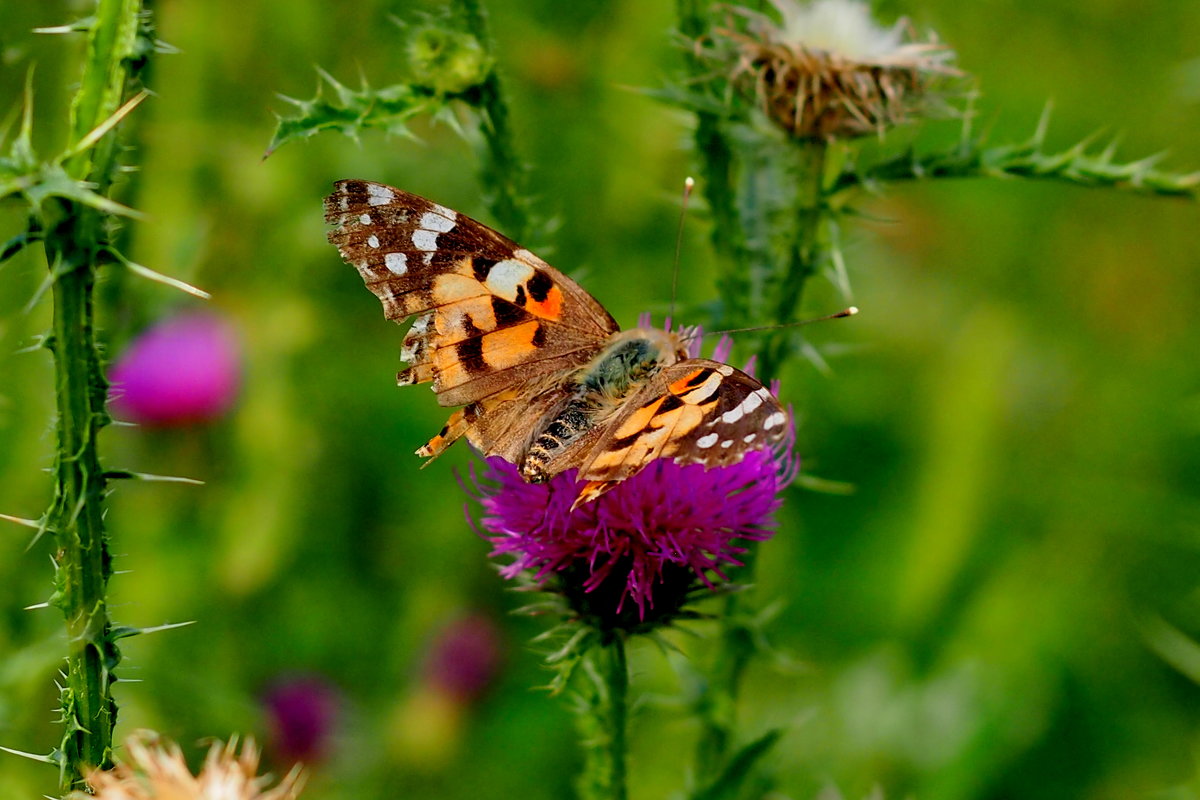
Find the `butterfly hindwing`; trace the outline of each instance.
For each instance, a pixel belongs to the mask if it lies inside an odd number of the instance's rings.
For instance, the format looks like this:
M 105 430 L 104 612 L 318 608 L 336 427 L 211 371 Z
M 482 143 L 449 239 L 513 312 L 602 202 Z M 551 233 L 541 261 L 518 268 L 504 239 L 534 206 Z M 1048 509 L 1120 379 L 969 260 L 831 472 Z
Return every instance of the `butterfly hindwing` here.
M 467 405 L 516 385 L 585 363 L 618 327 L 602 306 L 574 282 L 536 256 L 483 224 L 424 198 L 382 184 L 356 180 L 339 181 L 325 204 L 327 221 L 335 225 L 329 236 L 347 262 L 356 267 L 370 290 L 380 299 L 387 317 L 397 321 L 418 317 L 405 338 L 403 356 L 411 366 L 399 375 L 401 384 L 432 382 L 441 405 Z
M 726 466 L 737 462 L 749 451 L 775 446 L 788 436 L 787 414 L 770 391 L 750 375 L 729 365 L 694 357 L 664 368 L 627 401 L 588 454 L 580 469 L 579 478 L 589 482 L 578 502 L 586 502 L 634 474 L 656 458 L 670 458 L 680 463 L 700 463 L 707 467 Z

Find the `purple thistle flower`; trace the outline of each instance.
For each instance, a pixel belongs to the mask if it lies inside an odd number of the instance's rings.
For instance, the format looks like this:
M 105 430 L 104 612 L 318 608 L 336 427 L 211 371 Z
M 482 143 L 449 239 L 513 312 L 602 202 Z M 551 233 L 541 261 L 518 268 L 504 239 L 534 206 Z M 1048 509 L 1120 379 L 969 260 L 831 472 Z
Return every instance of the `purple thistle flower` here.
M 799 461 L 793 454 L 794 428 L 779 449 L 752 451 L 734 465 L 708 468 L 698 464 L 681 465 L 667 458 L 657 460 L 595 500 L 571 510 L 582 486 L 573 470 L 558 474 L 546 483 L 532 484 L 522 479 L 517 466 L 499 457 L 487 458 L 487 470 L 473 492 L 484 508 L 476 529 L 493 544 L 492 556 L 510 556 L 513 560 L 501 569 L 503 577 L 512 578 L 529 571 L 539 583 L 558 575 L 560 588 L 575 610 L 607 627 L 632 627 L 676 614 L 698 583 L 714 589 L 717 582 L 727 580 L 726 567 L 740 566 L 747 542 L 767 540 L 772 534 L 772 515 L 781 503 L 780 491 L 794 480 Z M 730 342 L 722 339 L 713 355 L 717 360 L 727 359 Z M 699 335 L 691 347 L 699 353 Z
M 316 676 L 304 676 L 281 680 L 269 688 L 263 699 L 270 722 L 270 744 L 277 758 L 283 763 L 301 762 L 311 764 L 322 760 L 328 752 L 340 712 L 341 702 L 340 692 L 324 678 Z
M 425 682 L 464 704 L 477 700 L 485 694 L 496 678 L 504 661 L 504 641 L 500 628 L 492 619 L 480 613 L 474 613 L 454 620 L 439 631 L 426 657 L 423 672 Z
M 227 412 L 236 400 L 241 379 L 240 350 L 236 335 L 227 320 L 212 314 L 200 312 L 181 315 L 155 325 L 137 337 L 115 362 L 109 373 L 112 388 L 112 405 L 116 415 L 150 427 L 171 427 L 213 420 Z

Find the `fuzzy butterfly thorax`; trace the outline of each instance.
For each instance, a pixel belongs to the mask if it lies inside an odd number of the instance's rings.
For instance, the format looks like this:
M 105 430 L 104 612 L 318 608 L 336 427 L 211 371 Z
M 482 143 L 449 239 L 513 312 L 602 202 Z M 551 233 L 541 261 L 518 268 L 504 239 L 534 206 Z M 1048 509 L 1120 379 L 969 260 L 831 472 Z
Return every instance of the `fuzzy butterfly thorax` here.
M 561 272 L 487 226 L 427 199 L 378 183 L 346 179 L 326 200 L 326 219 L 335 226 L 328 236 L 381 302 L 387 317 L 399 322 L 414 316 L 400 355 L 411 365 L 397 376 L 401 385 L 430 382 L 441 405 L 460 406 L 437 435 L 416 452 L 430 459 L 463 436 L 486 456 L 499 456 L 517 465 L 524 480 L 539 483 L 572 468 L 584 484 L 576 504 L 590 501 L 659 458 L 714 467 L 736 463 L 749 451 L 776 447 L 786 438 L 787 416 L 775 397 L 753 377 L 725 363 L 694 357 L 685 334 L 642 327 L 623 332 L 595 299 Z

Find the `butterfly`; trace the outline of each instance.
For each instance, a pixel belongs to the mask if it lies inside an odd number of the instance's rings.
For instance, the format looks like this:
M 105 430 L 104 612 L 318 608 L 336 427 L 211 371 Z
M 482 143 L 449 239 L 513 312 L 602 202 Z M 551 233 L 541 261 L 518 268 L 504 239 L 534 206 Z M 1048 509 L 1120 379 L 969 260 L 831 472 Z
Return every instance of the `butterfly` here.
M 639 327 L 622 331 L 603 306 L 569 277 L 491 228 L 428 199 L 376 182 L 342 179 L 325 201 L 325 219 L 334 226 L 327 236 L 381 302 L 387 318 L 399 322 L 415 317 L 403 340 L 401 356 L 410 366 L 398 374 L 399 385 L 431 383 L 440 406 L 458 406 L 440 432 L 415 452 L 431 460 L 462 436 L 486 456 L 499 456 L 517 465 L 524 480 L 541 483 L 566 470 L 576 469 L 583 484 L 574 507 L 595 499 L 659 458 L 714 467 L 737 463 L 748 451 L 779 446 L 789 432 L 788 415 L 770 391 L 751 375 L 725 363 L 689 356 L 687 333 Z

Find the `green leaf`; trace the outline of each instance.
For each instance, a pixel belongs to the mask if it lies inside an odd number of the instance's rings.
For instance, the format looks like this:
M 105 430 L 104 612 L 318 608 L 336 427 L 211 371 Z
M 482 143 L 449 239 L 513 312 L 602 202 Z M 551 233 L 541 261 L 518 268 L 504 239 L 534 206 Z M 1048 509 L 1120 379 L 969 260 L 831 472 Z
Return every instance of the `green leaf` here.
M 331 99 L 324 99 L 320 83 L 313 100 L 299 100 L 280 95 L 281 99 L 293 105 L 298 110 L 293 115 L 279 115 L 276 131 L 264 155 L 264 159 L 285 143 L 310 137 L 325 130 L 337 130 L 355 139 L 366 129 L 376 129 L 400 136 L 411 135 L 406 126 L 407 121 L 416 115 L 436 110 L 443 101 L 427 91 L 401 84 L 374 90 L 365 85 L 357 92 L 341 84 L 325 71 L 318 68 L 318 74 L 335 96 Z
M 782 736 L 783 729 L 773 729 L 762 736 L 746 745 L 736 752 L 719 776 L 709 785 L 691 796 L 691 800 L 730 800 L 735 797 L 753 768 L 770 750 Z

